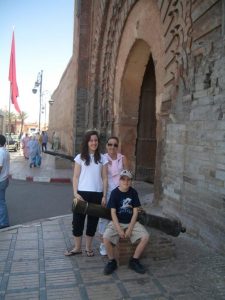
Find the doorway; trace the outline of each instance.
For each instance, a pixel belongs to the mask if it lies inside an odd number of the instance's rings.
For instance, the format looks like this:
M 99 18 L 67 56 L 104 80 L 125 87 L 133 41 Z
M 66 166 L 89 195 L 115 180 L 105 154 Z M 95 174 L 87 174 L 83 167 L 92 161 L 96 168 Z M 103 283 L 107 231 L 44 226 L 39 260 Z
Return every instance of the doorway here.
M 137 129 L 136 152 L 136 175 L 135 173 L 136 180 L 146 181 L 147 182 L 154 183 L 155 172 L 156 150 L 157 143 L 156 136 L 156 87 L 155 72 L 154 63 L 152 57 L 150 57 L 146 68 L 142 85 L 141 90 L 141 94 L 140 99 L 138 120 Z

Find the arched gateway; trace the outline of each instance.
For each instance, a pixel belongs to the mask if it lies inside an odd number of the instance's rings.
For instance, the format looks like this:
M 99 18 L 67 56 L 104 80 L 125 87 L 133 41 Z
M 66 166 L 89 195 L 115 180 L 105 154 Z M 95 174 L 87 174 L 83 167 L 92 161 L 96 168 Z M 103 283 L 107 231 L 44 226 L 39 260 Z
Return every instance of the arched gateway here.
M 132 163 L 132 167 L 135 172 L 135 176 L 137 180 L 143 180 L 154 183 L 155 168 L 156 150 L 156 93 L 155 72 L 154 63 L 150 52 L 150 48 L 146 42 L 142 40 L 137 40 L 133 46 L 128 56 L 121 84 L 120 104 L 122 112 L 119 116 L 117 124 L 118 135 L 122 135 L 122 149 L 123 151 Z
M 164 55 L 163 50 L 163 40 L 158 37 L 162 35 L 161 21 L 158 8 L 152 1 L 141 1 L 134 6 L 127 19 L 123 30 L 118 49 L 115 73 L 113 106 L 114 120 L 112 128 L 113 132 L 119 136 L 122 143 L 121 150 L 130 159 L 136 180 L 142 180 L 153 183 L 156 183 L 157 189 L 160 189 L 160 176 L 161 168 L 160 164 L 161 158 L 161 142 L 162 138 L 160 114 L 160 101 L 163 90 L 164 67 L 163 66 Z M 149 28 L 155 28 L 155 30 L 146 30 L 147 26 Z
M 152 58 L 151 56 L 146 68 L 142 85 L 139 106 L 138 121 L 137 132 L 136 149 L 135 153 L 136 159 L 136 180 L 142 180 L 154 183 L 155 171 L 156 148 L 157 144 L 156 135 L 156 110 L 155 112 L 156 104 L 156 93 L 154 64 Z

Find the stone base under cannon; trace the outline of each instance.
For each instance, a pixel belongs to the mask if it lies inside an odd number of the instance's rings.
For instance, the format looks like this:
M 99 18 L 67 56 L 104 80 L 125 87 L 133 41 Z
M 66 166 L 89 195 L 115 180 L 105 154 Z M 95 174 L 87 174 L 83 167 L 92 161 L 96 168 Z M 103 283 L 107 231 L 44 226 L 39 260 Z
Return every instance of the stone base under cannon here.
M 154 229 L 152 229 L 148 232 L 150 232 L 150 238 L 149 242 L 144 251 L 141 257 L 141 259 L 159 260 L 158 261 L 169 259 L 176 256 L 176 251 L 175 244 L 172 237 L 169 237 L 169 236 Z M 128 240 L 123 240 L 121 239 L 118 244 L 115 248 L 116 259 L 118 263 L 118 265 L 128 265 L 129 258 L 132 256 L 138 243 L 133 244 Z

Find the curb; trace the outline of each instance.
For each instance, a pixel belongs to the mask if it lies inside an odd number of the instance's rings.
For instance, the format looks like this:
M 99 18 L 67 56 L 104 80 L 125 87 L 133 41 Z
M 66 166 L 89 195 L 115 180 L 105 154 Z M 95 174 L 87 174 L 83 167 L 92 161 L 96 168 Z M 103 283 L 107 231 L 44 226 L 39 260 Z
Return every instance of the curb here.
M 10 173 L 9 178 L 9 179 L 18 180 L 26 181 L 31 182 L 37 182 L 54 183 L 72 183 L 72 180 L 69 178 L 54 178 L 44 177 L 23 176 L 11 175 Z
M 50 221 L 52 221 L 56 219 L 71 217 L 72 214 L 65 214 L 67 215 L 62 215 L 51 217 L 49 217 L 37 220 L 32 221 L 22 224 L 13 225 L 5 228 L 0 229 L 0 233 L 8 231 L 17 229 L 23 227 L 23 228 L 33 226 L 40 226 L 40 223 Z

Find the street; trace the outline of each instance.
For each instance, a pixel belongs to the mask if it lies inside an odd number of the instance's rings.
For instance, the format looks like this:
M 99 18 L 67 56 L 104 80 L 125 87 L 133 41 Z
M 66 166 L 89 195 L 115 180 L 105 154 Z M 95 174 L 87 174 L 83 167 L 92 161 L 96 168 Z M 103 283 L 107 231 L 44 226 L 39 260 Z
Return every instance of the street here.
M 48 183 L 32 182 L 16 180 L 10 180 L 9 186 L 6 192 L 6 199 L 9 213 L 10 225 L 15 225 L 22 224 L 36 220 L 57 216 L 63 215 L 71 213 L 71 205 L 73 197 L 72 184 L 60 183 Z

